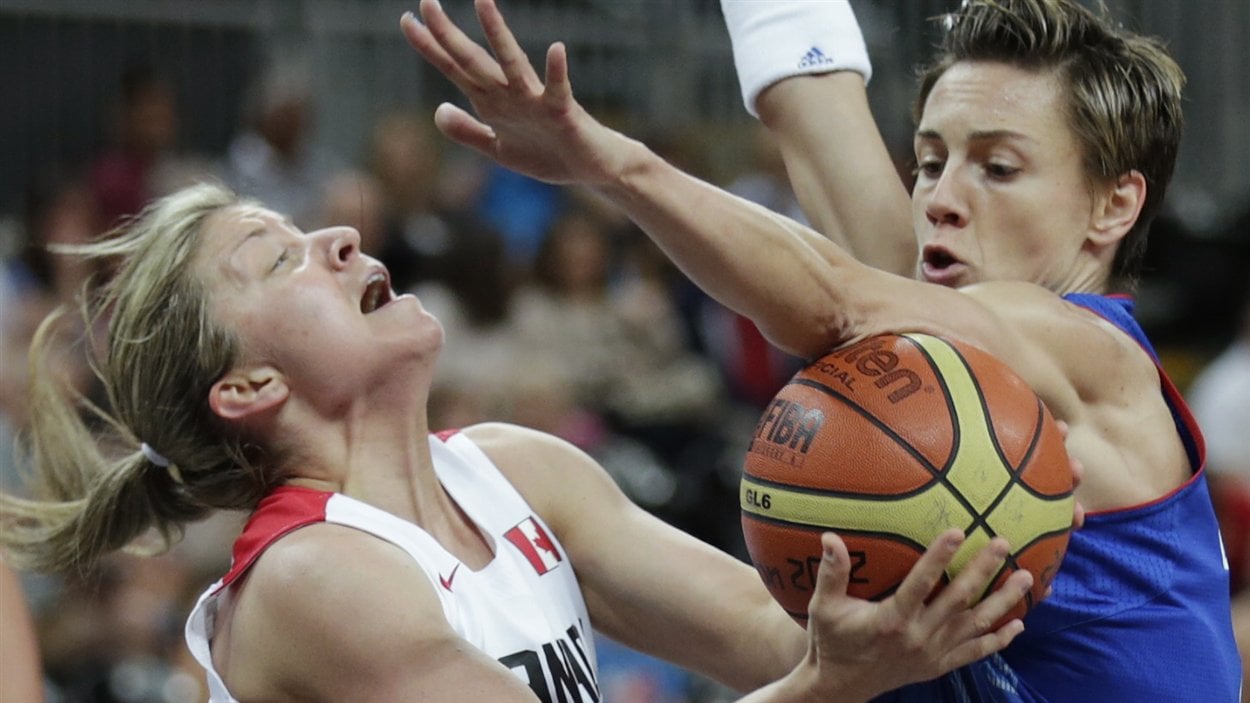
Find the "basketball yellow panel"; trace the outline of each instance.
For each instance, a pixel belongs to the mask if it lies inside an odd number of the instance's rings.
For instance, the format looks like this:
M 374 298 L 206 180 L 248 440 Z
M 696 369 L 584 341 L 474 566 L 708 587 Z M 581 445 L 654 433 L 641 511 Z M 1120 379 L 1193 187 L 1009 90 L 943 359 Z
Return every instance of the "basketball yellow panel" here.
M 966 367 L 954 349 L 941 339 L 925 335 L 906 335 L 926 350 L 937 367 L 955 409 L 955 418 L 959 433 L 954 461 L 946 473 L 947 480 L 974 508 L 978 513 L 982 513 L 997 499 L 1011 479 L 1010 471 L 1003 464 L 994 444 L 980 393 Z
M 936 484 L 913 495 L 881 500 L 823 495 L 790 490 L 756 482 L 745 475 L 740 484 L 740 506 L 745 512 L 781 521 L 839 530 L 848 530 L 896 534 L 925 548 L 940 531 L 953 527 L 967 530 L 974 523 L 974 518 L 945 485 Z
M 994 532 L 1007 538 L 1014 550 L 1020 549 L 1042 535 L 1063 532 L 1071 526 L 1073 511 L 1073 498 L 1070 494 L 1059 498 L 1046 498 L 1038 496 L 1018 485 L 1012 487 L 1004 498 L 986 518 L 986 522 Z

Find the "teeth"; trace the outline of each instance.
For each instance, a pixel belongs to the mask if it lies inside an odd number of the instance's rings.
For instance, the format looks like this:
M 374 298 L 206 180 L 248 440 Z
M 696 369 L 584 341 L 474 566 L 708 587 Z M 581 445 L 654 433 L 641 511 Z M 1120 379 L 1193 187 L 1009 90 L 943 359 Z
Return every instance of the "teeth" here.
M 386 291 L 386 281 L 385 276 L 379 273 L 371 276 L 367 281 L 365 293 L 362 299 L 361 306 L 362 312 L 366 313 L 370 313 L 377 309 Z

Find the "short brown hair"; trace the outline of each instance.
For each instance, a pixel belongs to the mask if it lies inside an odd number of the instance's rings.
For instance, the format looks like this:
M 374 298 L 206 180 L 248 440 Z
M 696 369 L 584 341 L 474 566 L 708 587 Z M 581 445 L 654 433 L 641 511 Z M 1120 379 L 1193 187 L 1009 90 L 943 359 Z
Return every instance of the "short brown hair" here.
M 1034 71 L 1054 71 L 1067 89 L 1067 119 L 1083 150 L 1085 174 L 1091 183 L 1108 183 L 1136 169 L 1146 180 L 1146 199 L 1136 223 L 1118 247 L 1111 274 L 1131 287 L 1139 273 L 1144 255 L 1147 230 L 1160 208 L 1174 168 L 1183 129 L 1181 99 L 1186 77 L 1159 40 L 1133 33 L 1115 23 L 1101 4 L 1096 13 L 1070 0 L 966 0 L 960 10 L 943 18 L 947 27 L 938 55 L 921 73 L 919 94 L 913 110 L 918 122 L 935 82 L 955 63 L 963 61 L 995 61 Z

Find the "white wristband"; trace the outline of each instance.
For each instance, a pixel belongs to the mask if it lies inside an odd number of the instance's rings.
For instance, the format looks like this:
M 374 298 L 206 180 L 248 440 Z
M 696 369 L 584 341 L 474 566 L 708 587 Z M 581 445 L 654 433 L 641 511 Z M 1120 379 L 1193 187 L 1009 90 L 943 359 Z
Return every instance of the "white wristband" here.
M 770 85 L 790 76 L 848 70 L 860 72 L 866 84 L 871 75 L 871 66 L 862 34 L 848 0 L 720 0 L 731 40 L 735 64 L 745 106 L 749 113 L 757 117 L 755 102 L 759 94 Z

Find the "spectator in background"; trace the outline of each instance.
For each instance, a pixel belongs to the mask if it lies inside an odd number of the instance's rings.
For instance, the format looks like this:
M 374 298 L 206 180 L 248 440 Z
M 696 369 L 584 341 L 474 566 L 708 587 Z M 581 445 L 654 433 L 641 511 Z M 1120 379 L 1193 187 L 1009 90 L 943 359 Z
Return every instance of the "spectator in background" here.
M 583 422 L 570 425 L 579 433 L 565 436 L 596 457 L 632 499 L 687 531 L 680 516 L 700 499 L 699 481 L 689 481 L 691 491 L 679 491 L 683 478 L 673 462 L 712 433 L 724 395 L 719 375 L 710 361 L 689 351 L 676 310 L 658 281 L 642 275 L 622 276 L 618 236 L 595 210 L 575 206 L 554 223 L 536 254 L 531 280 L 517 292 L 517 325 L 526 358 L 542 359 L 550 380 L 568 389 Z
M 101 231 L 121 217 L 137 213 L 154 194 L 153 171 L 161 157 L 175 145 L 177 138 L 177 113 L 172 90 L 148 65 L 135 64 L 126 69 L 121 77 L 115 143 L 96 158 L 90 168 L 90 187 L 100 209 Z
M 1214 474 L 1250 485 L 1250 294 L 1247 294 L 1236 337 L 1195 379 L 1188 392 L 1191 409 L 1199 421 L 1207 441 L 1208 465 Z
M 102 273 L 100 266 L 86 263 L 77 258 L 53 255 L 48 246 L 82 244 L 94 238 L 101 232 L 100 223 L 103 218 L 99 199 L 95 197 L 91 188 L 79 179 L 54 169 L 35 178 L 28 187 L 23 218 L 24 241 L 18 258 L 9 264 L 17 294 L 40 294 L 48 296 L 48 302 L 71 303 L 91 276 Z
M 503 234 L 510 260 L 518 267 L 525 268 L 532 264 L 546 233 L 566 209 L 566 191 L 561 187 L 539 181 L 496 165 L 488 167 L 485 181 L 479 194 L 475 209 L 479 215 Z
M 1192 383 L 1186 394 L 1191 410 L 1202 427 L 1207 449 L 1207 465 L 1213 502 L 1219 519 L 1230 572 L 1230 588 L 1233 594 L 1232 613 L 1234 632 L 1242 659 L 1243 670 L 1250 669 L 1250 532 L 1250 288 L 1246 288 L 1236 338 L 1205 367 Z M 1250 695 L 1243 691 L 1242 702 L 1250 702 Z
M 168 553 L 151 558 L 119 553 L 107 557 L 95 575 L 66 574 L 59 597 L 52 606 L 42 608 L 37 624 L 51 701 L 70 703 L 163 703 L 206 700 L 201 670 L 188 653 L 182 639 L 183 619 L 197 591 L 212 580 L 205 580 L 181 545 Z M 221 561 L 211 566 L 221 568 Z
M 205 158 L 178 153 L 179 121 L 175 94 L 172 85 L 147 63 L 135 63 L 126 68 L 120 79 L 112 144 L 95 158 L 90 165 L 88 180 L 91 195 L 95 198 L 99 219 L 97 230 L 103 231 L 114 225 L 121 217 L 137 214 L 149 200 L 169 193 L 213 173 L 214 169 Z
M 27 189 L 28 196 L 23 221 L 24 242 L 18 255 L 4 263 L 2 294 L 4 315 L 0 319 L 0 486 L 10 489 L 16 486 L 21 469 L 15 462 L 12 441 L 17 434 L 26 430 L 29 423 L 27 350 L 40 320 L 57 304 L 72 305 L 92 275 L 102 273 L 99 266 L 78 258 L 53 255 L 47 250 L 50 244 L 84 244 L 96 235 L 97 209 L 86 187 L 79 181 L 57 175 L 38 179 Z M 75 319 L 67 321 L 52 333 L 64 341 L 54 346 L 56 358 L 47 360 L 66 383 L 80 392 L 91 396 L 94 388 L 85 353 L 79 342 L 83 331 Z
M 1202 430 L 1206 441 L 1208 474 L 1229 561 L 1231 588 L 1234 593 L 1244 590 L 1250 583 L 1250 291 L 1248 289 L 1236 338 L 1196 376 L 1186 394 L 1190 407 Z
M 700 422 L 713 415 L 722 396 L 716 371 L 702 359 L 688 352 L 676 314 L 661 289 L 640 277 L 613 282 L 618 263 L 614 238 L 602 221 L 590 212 L 579 208 L 568 212 L 553 224 L 535 257 L 532 284 L 522 292 L 519 313 L 521 332 L 527 343 L 558 359 L 579 401 L 627 427 Z
M 782 155 L 774 137 L 769 130 L 758 124 L 753 124 L 750 132 L 749 151 L 749 161 L 745 171 L 739 174 L 725 189 L 730 192 L 803 224 L 808 223 L 789 181 Z
M 484 220 L 472 213 L 467 201 L 480 184 L 466 171 L 445 169 L 441 141 L 428 124 L 428 119 L 407 111 L 395 111 L 382 116 L 373 127 L 368 164 L 380 187 L 382 228 L 376 248 L 366 243 L 365 249 L 385 263 L 391 271 L 393 285 L 398 290 L 410 290 L 419 284 L 435 282 L 457 287 L 449 278 L 460 274 L 453 269 L 466 263 L 466 253 L 457 250 L 464 245 L 471 253 L 481 241 L 478 236 L 493 237 L 499 236 Z M 499 274 L 513 277 L 511 270 Z
M 314 103 L 310 77 L 305 66 L 297 60 L 274 60 L 252 85 L 245 99 L 243 129 L 227 147 L 226 182 L 239 193 L 265 201 L 291 217 L 296 224 L 306 225 L 316 216 L 320 198 L 332 177 L 339 172 L 339 165 L 334 157 L 310 144 L 314 120 Z

